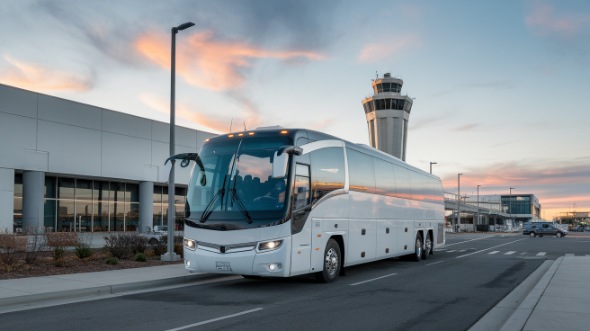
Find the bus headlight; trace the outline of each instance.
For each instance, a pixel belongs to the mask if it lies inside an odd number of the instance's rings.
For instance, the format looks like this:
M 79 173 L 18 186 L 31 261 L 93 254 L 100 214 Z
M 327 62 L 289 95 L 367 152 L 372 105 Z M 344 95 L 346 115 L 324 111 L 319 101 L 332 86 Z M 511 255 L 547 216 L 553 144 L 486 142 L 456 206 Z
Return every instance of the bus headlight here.
M 197 246 L 195 241 L 191 239 L 186 238 L 185 237 L 183 241 L 184 243 L 184 247 L 188 249 L 193 251 L 195 250 Z
M 272 241 L 260 242 L 258 245 L 258 251 L 262 251 L 260 252 L 275 250 L 281 247 L 283 240 L 274 240 Z

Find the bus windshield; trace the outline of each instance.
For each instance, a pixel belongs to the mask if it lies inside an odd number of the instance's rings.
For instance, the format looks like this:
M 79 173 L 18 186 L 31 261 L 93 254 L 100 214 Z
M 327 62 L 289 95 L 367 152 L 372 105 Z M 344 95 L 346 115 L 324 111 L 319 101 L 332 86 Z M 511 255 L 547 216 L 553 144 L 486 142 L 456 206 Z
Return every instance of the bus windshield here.
M 287 188 L 288 182 L 288 170 L 284 177 L 273 178 L 273 165 L 275 152 L 282 146 L 291 144 L 290 139 L 286 137 L 260 138 L 249 137 L 240 139 L 230 139 L 223 141 L 211 142 L 204 145 L 199 155 L 203 165 L 204 171 L 199 167 L 194 167 L 189 186 L 185 211 L 188 226 L 225 230 L 231 230 L 280 224 L 287 211 L 289 196 Z

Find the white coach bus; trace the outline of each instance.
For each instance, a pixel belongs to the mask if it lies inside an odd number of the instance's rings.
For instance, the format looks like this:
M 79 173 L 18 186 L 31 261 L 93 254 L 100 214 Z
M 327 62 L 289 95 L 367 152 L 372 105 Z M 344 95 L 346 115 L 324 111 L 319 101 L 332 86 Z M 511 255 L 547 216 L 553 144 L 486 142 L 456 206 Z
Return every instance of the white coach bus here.
M 169 159 L 183 159 L 181 166 L 187 166 L 192 159 L 196 164 L 191 174 L 185 210 L 184 245 L 185 268 L 192 272 L 239 274 L 247 278 L 263 277 L 285 277 L 313 273 L 322 282 L 333 282 L 345 267 L 388 258 L 408 255 L 417 261 L 428 258 L 434 248 L 445 244 L 443 191 L 440 179 L 368 146 L 354 144 L 326 134 L 310 130 L 273 127 L 217 136 L 207 141 L 199 153 L 179 154 Z

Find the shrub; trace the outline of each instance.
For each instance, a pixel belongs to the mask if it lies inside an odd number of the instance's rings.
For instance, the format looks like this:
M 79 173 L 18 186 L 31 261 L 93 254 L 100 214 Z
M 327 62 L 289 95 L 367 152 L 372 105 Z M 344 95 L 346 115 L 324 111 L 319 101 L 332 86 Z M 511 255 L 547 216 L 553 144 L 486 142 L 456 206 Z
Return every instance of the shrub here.
M 26 250 L 27 238 L 26 236 L 21 236 L 7 232 L 9 231 L 5 229 L 4 233 L 0 233 L 0 260 L 5 268 L 6 272 L 11 272 L 14 268 L 16 264 L 17 259 L 15 257 L 15 253 L 24 251 Z
M 142 236 L 136 233 L 118 233 L 105 236 L 106 247 L 109 251 L 113 257 L 120 259 L 129 259 L 138 253 L 145 253 L 147 246 L 147 238 Z
M 92 237 L 90 235 L 86 234 L 79 234 L 77 238 L 77 243 L 75 248 L 78 258 L 83 259 L 91 257 L 93 253 L 91 246 Z
M 93 252 L 92 248 L 85 244 L 80 243 L 76 246 L 75 251 L 76 249 L 76 255 L 77 255 L 79 259 L 83 259 L 88 258 L 92 256 Z
M 25 264 L 33 264 L 37 259 L 39 251 L 44 251 L 46 244 L 45 227 L 34 227 L 28 226 L 24 228 L 24 232 L 28 238 L 26 251 L 25 258 Z
M 114 257 L 110 257 L 112 258 L 107 259 L 106 263 L 110 265 L 117 265 L 119 261 L 118 260 L 118 259 Z
M 138 262 L 146 262 L 147 260 L 146 255 L 142 253 L 139 253 L 135 255 L 134 260 Z
M 57 266 L 64 266 L 63 259 L 65 255 L 65 251 L 66 247 L 76 246 L 78 242 L 78 234 L 74 232 L 55 232 L 46 234 L 47 242 L 47 246 L 51 247 L 53 248 L 55 264 Z

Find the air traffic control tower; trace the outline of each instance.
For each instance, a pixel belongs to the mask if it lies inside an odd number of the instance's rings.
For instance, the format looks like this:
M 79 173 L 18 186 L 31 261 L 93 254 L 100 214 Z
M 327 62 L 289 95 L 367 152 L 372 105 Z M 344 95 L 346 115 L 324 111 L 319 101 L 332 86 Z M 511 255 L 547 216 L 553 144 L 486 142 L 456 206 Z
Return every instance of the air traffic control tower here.
M 369 138 L 371 146 L 405 161 L 406 157 L 407 134 L 408 122 L 413 100 L 406 95 L 400 94 L 403 83 L 402 79 L 392 77 L 390 73 L 385 73 L 382 78 L 377 77 L 372 83 L 374 95 L 366 98 L 362 101 L 368 126 Z

